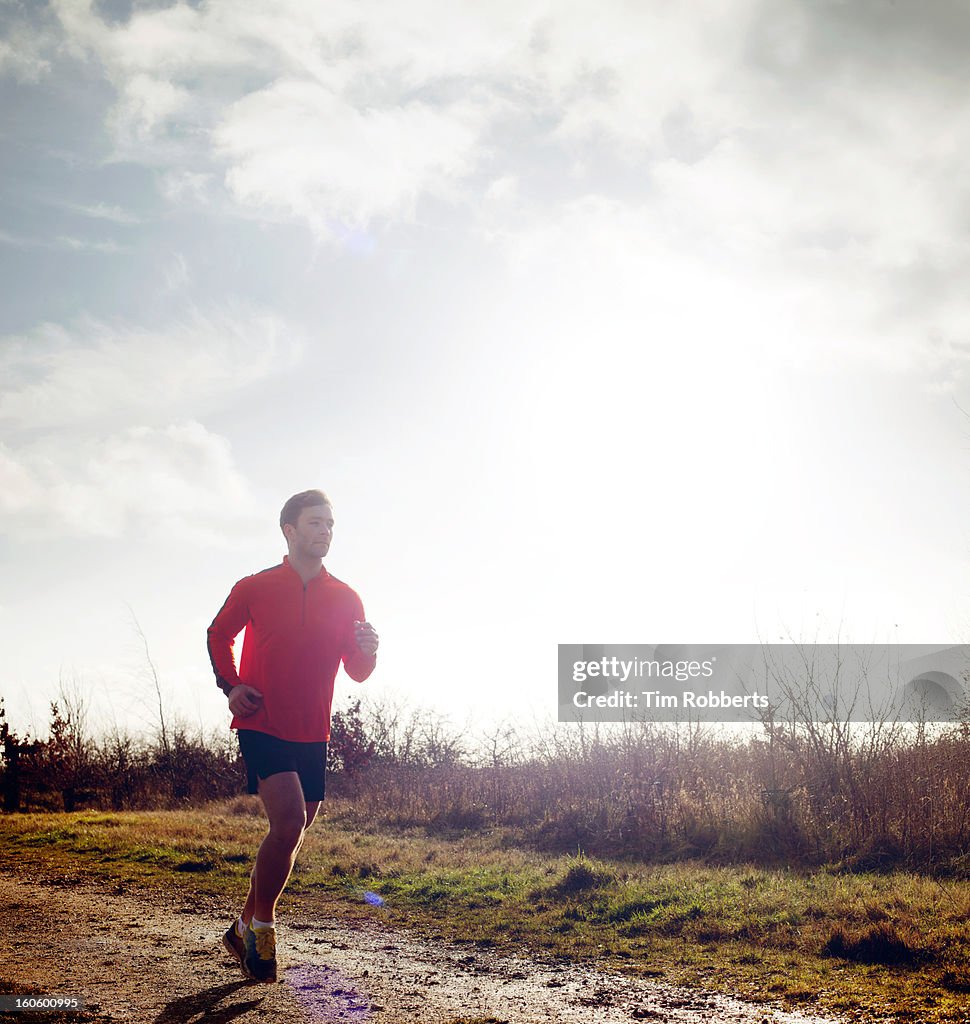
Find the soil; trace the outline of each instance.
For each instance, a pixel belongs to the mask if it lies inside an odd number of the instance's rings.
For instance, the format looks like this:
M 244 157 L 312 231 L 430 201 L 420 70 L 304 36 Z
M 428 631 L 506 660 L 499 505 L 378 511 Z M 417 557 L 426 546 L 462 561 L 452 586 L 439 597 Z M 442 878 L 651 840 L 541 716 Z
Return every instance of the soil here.
M 205 896 L 188 902 L 184 894 L 111 883 L 107 887 L 79 877 L 45 878 L 0 873 L 0 906 L 5 908 L 0 951 L 0 992 L 84 997 L 85 1009 L 66 1013 L 1 1013 L 0 1019 L 87 1024 L 114 1022 L 157 1024 L 253 1022 L 268 1018 L 316 1024 L 371 1022 L 378 1024 L 618 1024 L 637 1021 L 680 1024 L 834 1024 L 833 1019 L 789 1012 L 701 991 L 682 989 L 552 959 L 510 957 L 491 949 L 391 930 L 373 915 L 354 921 L 320 918 L 320 912 L 291 897 L 278 925 L 280 981 L 270 985 L 248 982 L 220 943 L 232 912 L 224 900 Z

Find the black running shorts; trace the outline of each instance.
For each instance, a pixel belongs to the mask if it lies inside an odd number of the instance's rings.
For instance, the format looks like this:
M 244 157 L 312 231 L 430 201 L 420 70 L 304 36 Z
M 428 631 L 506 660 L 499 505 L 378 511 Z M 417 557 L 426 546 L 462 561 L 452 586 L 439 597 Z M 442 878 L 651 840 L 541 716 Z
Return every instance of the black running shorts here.
M 238 738 L 241 752 L 247 766 L 247 791 L 251 794 L 258 794 L 258 780 L 283 772 L 296 772 L 299 777 L 306 802 L 322 801 L 325 796 L 325 777 L 327 754 L 327 742 L 307 743 L 286 741 L 259 731 L 238 729 Z

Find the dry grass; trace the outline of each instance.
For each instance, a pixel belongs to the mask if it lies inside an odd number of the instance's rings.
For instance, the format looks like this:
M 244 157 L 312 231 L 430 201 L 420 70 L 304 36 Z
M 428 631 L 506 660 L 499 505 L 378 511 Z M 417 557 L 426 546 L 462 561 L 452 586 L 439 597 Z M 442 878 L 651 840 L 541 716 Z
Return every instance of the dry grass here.
M 935 731 L 882 723 L 852 726 L 840 722 L 755 727 L 743 737 L 718 730 L 654 725 L 560 726 L 525 734 L 509 727 L 479 741 L 476 750 L 429 713 L 397 713 L 376 705 L 359 717 L 353 709 L 341 734 L 374 753 L 369 764 L 360 751 L 333 749 L 335 765 L 356 764 L 358 773 L 332 773 L 330 811 L 348 829 L 419 827 L 440 836 L 491 828 L 513 831 L 516 843 L 556 854 L 582 849 L 606 858 L 653 862 L 700 858 L 710 862 L 839 867 L 860 872 L 908 868 L 966 877 L 970 863 L 970 726 L 963 724 Z M 163 747 L 121 736 L 95 742 L 82 734 L 78 720 L 56 716 L 51 741 L 30 744 L 21 752 L 19 785 L 27 808 L 49 810 L 89 805 L 101 808 L 189 807 L 220 796 L 227 798 L 226 814 L 247 814 L 251 805 L 231 798 L 243 785 L 242 767 L 230 737 L 204 737 L 179 729 Z M 0 763 L 6 800 L 11 766 Z

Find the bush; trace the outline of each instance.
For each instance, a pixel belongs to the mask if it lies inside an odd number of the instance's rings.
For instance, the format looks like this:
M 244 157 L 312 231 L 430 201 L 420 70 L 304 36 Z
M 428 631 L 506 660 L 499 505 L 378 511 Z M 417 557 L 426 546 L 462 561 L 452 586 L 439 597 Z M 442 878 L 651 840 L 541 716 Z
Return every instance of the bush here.
M 922 947 L 917 936 L 911 928 L 904 926 L 900 927 L 888 920 L 883 920 L 853 933 L 841 925 L 835 926 L 823 948 L 826 955 L 868 964 L 891 965 L 914 965 L 931 958 L 929 951 Z

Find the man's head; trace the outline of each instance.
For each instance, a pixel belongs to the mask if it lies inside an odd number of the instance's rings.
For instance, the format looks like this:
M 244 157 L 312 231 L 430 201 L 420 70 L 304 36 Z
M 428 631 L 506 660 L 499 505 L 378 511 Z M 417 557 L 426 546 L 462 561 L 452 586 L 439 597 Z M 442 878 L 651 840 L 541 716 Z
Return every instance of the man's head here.
M 332 506 L 326 494 L 319 490 L 308 490 L 294 495 L 284 504 L 280 517 L 280 527 L 287 541 L 290 555 L 308 559 L 325 557 L 329 549 L 334 523 Z

